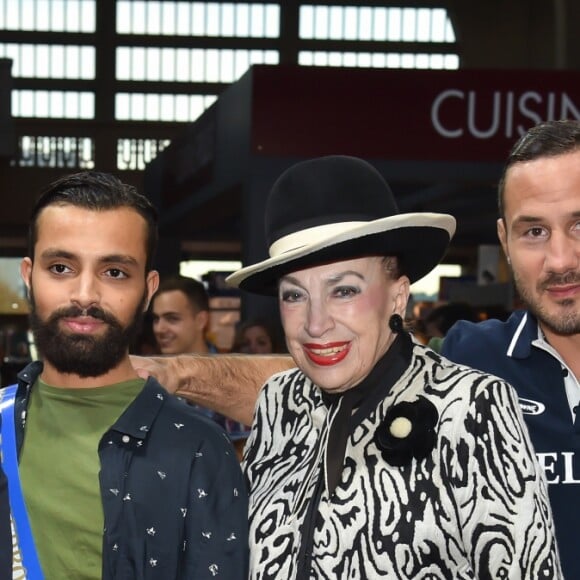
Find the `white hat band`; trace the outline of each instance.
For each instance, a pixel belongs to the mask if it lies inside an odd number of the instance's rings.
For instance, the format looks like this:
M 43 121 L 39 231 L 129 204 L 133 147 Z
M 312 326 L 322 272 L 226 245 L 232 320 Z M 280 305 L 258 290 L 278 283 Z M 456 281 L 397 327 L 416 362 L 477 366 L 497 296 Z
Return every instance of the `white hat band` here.
M 290 234 L 279 239 L 270 246 L 268 255 L 272 258 L 307 245 L 315 244 L 320 241 L 345 232 L 345 230 L 367 223 L 359 221 L 342 222 L 312 227 Z

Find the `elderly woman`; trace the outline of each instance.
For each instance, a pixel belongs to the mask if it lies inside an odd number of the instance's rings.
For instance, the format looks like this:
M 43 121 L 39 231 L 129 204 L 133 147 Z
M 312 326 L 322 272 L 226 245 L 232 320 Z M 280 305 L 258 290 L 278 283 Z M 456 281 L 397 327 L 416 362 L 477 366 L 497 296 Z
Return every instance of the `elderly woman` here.
M 411 283 L 428 273 L 441 260 L 456 226 L 452 216 L 426 213 L 399 214 L 388 185 L 371 165 L 357 158 L 333 156 L 300 163 L 287 170 L 273 186 L 266 213 L 266 228 L 270 244 L 270 258 L 231 274 L 229 283 L 251 292 L 277 294 L 288 348 L 298 368 L 272 376 L 260 393 L 251 435 L 246 446 L 244 466 L 250 493 L 251 577 L 289 580 L 314 578 L 391 579 L 561 578 L 552 520 L 544 484 L 512 387 L 499 379 L 452 363 L 412 340 L 401 324 Z

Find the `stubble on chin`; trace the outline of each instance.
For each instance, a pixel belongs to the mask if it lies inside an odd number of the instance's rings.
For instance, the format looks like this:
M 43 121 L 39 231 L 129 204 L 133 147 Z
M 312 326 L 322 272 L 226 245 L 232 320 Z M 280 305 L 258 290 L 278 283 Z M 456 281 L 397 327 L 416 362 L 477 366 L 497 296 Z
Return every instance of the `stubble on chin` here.
M 548 280 L 539 281 L 532 291 L 527 288 L 515 271 L 513 273 L 514 283 L 522 301 L 526 307 L 546 329 L 558 335 L 565 336 L 571 336 L 576 334 L 580 334 L 580 309 L 576 301 L 570 298 L 565 299 L 558 301 L 551 300 L 547 295 L 547 287 L 554 281 Z M 544 303 L 541 302 L 544 297 Z

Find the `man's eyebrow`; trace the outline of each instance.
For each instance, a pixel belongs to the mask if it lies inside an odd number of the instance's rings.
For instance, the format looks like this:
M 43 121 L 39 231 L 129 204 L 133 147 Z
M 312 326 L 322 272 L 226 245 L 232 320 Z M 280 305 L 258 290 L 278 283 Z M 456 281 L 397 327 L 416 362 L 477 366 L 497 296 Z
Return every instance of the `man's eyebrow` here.
M 98 260 L 103 263 L 117 263 L 129 266 L 138 266 L 138 261 L 133 257 L 129 255 L 119 254 L 112 254 L 108 255 L 105 255 Z
M 129 266 L 139 266 L 137 261 L 133 256 L 122 254 L 108 254 L 110 255 L 105 255 L 99 258 L 99 262 L 104 264 L 113 263 Z M 78 255 L 69 251 L 57 248 L 48 248 L 41 253 L 41 258 L 46 260 L 55 259 L 61 259 L 72 260 L 79 259 Z
M 71 260 L 75 259 L 77 256 L 71 252 L 57 248 L 48 248 L 41 253 L 40 257 L 44 259 L 48 259 L 59 258 Z
M 541 216 L 527 215 L 518 215 L 513 221 L 514 224 L 521 223 L 525 224 L 528 223 L 535 223 L 545 221 L 546 218 Z M 571 213 L 570 216 L 572 218 L 580 218 L 580 210 Z

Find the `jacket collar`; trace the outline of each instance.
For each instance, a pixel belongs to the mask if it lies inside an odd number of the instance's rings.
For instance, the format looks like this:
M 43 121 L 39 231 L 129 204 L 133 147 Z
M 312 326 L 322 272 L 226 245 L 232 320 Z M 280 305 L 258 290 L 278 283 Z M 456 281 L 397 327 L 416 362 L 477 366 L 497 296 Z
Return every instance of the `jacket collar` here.
M 34 383 L 42 371 L 43 367 L 43 363 L 40 361 L 33 361 L 17 373 L 17 377 L 19 385 L 30 385 Z
M 166 399 L 169 395 L 165 389 L 153 378 L 149 376 L 143 389 L 132 403 L 123 413 L 111 429 L 138 439 L 145 439 Z M 18 382 L 18 398 L 27 398 L 28 392 L 42 372 L 43 366 L 42 361 L 33 361 L 17 374 Z M 23 404 L 27 407 L 29 401 L 25 400 Z
M 113 426 L 112 429 L 137 439 L 145 439 L 151 429 L 156 418 L 164 403 L 165 399 L 170 396 L 164 388 L 153 378 L 149 377 L 146 382 L 144 387 L 131 405 L 126 409 Z

